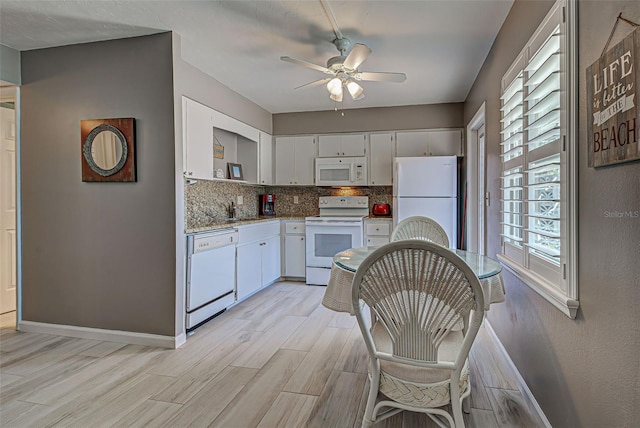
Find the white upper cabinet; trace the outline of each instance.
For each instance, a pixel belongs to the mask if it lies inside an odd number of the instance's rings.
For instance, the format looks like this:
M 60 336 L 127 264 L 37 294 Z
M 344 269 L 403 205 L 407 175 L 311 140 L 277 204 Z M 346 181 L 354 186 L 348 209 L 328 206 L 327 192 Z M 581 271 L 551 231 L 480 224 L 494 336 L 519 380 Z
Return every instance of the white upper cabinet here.
M 430 131 L 429 140 L 429 152 L 431 156 L 447 156 L 454 155 L 461 156 L 463 155 L 462 130 L 458 129 L 452 130 L 440 130 Z
M 369 169 L 369 185 L 392 185 L 393 160 L 395 153 L 395 148 L 393 134 L 389 133 L 382 133 L 378 134 L 370 134 L 370 143 L 369 158 L 370 162 Z
M 315 140 L 313 136 L 285 136 L 276 138 L 275 147 L 275 185 L 314 185 L 314 160 L 316 155 Z
M 206 179 L 213 179 L 214 175 L 213 170 L 213 130 L 211 119 L 210 109 L 206 106 L 186 98 L 183 98 L 183 139 L 185 147 L 184 166 L 184 173 L 187 178 Z
M 297 137 L 276 137 L 275 148 L 275 185 L 290 184 L 294 184 L 295 176 L 295 166 L 294 162 L 295 156 L 294 150 L 296 143 Z
M 366 134 L 334 134 L 332 135 L 320 135 L 318 138 L 318 157 L 339 157 L 343 156 L 348 157 L 360 157 L 365 156 L 366 150 Z
M 260 132 L 259 151 L 259 184 L 268 185 L 273 185 L 273 141 L 272 136 L 264 132 Z
M 459 129 L 450 129 L 445 130 L 436 130 L 418 131 L 396 132 L 397 145 L 396 152 L 398 157 L 438 156 L 446 156 L 453 155 L 462 156 L 462 131 Z
M 411 157 L 428 156 L 428 131 L 412 131 L 408 132 L 396 132 L 397 143 L 396 152 L 398 157 Z

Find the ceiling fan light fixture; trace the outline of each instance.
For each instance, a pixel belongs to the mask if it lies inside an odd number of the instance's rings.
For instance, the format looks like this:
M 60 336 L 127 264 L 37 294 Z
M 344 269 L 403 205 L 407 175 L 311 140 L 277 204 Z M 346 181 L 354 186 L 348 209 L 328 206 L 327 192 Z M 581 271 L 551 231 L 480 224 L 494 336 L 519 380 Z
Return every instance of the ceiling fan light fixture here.
M 337 77 L 336 77 L 332 79 L 327 83 L 327 89 L 331 95 L 335 96 L 339 95 L 342 96 L 342 80 Z
M 337 94 L 330 94 L 330 99 L 331 99 L 336 102 L 342 102 L 343 100 L 343 93 L 341 89 L 340 92 Z
M 353 80 L 350 79 L 347 83 L 346 86 L 353 100 L 358 100 L 363 98 L 364 96 L 363 92 L 363 88 Z

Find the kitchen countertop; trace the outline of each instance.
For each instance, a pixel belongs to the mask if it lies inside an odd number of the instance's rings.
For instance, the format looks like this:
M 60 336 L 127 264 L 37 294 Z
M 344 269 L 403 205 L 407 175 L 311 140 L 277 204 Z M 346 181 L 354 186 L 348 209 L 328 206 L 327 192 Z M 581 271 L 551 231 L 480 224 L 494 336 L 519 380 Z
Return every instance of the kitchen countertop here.
M 238 219 L 235 221 L 229 221 L 225 220 L 212 223 L 208 225 L 186 229 L 185 234 L 193 234 L 229 228 L 270 221 L 291 220 L 304 220 L 306 217 L 296 216 L 261 216 L 259 217 L 244 219 Z
M 301 221 L 305 220 L 305 216 L 261 216 L 259 217 L 244 219 L 239 219 L 233 222 L 224 220 L 223 221 L 213 222 L 208 225 L 187 229 L 184 234 L 193 234 L 229 228 L 264 222 L 279 220 L 297 220 Z M 366 221 L 387 221 L 392 220 L 392 216 L 369 216 L 364 218 Z

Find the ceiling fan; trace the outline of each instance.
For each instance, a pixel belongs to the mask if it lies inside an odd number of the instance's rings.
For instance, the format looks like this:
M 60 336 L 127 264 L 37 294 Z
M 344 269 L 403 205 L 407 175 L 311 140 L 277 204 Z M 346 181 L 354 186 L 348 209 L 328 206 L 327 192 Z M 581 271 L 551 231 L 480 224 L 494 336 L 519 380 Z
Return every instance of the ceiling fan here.
M 347 89 L 354 101 L 364 98 L 364 89 L 356 82 L 361 81 L 379 81 L 400 83 L 406 81 L 406 75 L 402 73 L 380 72 L 361 72 L 358 68 L 373 51 L 364 44 L 355 44 L 348 55 L 344 56 L 351 44 L 350 40 L 342 35 L 338 28 L 337 23 L 331 9 L 326 1 L 320 0 L 325 12 L 332 26 L 336 37 L 333 42 L 341 55 L 328 59 L 326 67 L 282 55 L 281 60 L 323 72 L 330 76 L 295 88 L 296 89 L 307 88 L 326 84 L 331 99 L 337 102 L 343 102 L 343 88 Z

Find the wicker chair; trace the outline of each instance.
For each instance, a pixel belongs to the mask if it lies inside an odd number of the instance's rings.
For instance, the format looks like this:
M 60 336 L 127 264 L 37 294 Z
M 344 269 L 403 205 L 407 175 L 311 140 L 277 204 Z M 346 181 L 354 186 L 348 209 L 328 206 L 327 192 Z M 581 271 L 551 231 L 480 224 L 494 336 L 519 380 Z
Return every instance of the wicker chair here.
M 445 230 L 434 220 L 430 218 L 421 216 L 411 216 L 399 222 L 393 231 L 390 240 L 395 241 L 413 239 L 418 239 L 436 243 L 447 248 L 449 247 L 449 241 Z
M 365 341 L 369 356 L 370 389 L 362 426 L 365 427 L 405 410 L 424 412 L 441 427 L 463 427 L 462 402 L 470 393 L 468 354 L 484 317 L 484 298 L 479 281 L 468 265 L 454 253 L 440 245 L 420 240 L 404 240 L 390 243 L 379 248 L 366 258 L 357 270 L 352 286 L 352 302 L 356 317 Z M 372 326 L 365 315 L 368 311 L 363 304 L 369 306 L 374 320 Z M 442 408 L 451 403 L 452 415 Z

